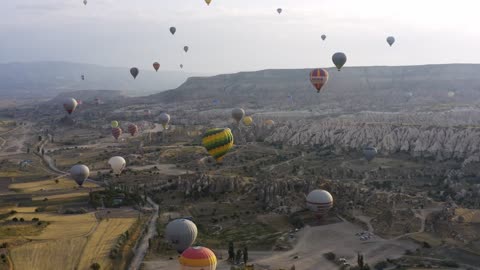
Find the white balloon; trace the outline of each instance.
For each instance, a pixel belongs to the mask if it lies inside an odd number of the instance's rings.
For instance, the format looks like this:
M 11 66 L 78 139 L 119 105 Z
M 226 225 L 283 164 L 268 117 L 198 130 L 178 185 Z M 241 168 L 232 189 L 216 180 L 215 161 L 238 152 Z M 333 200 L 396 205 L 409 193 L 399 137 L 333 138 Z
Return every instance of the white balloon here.
M 117 156 L 110 158 L 110 160 L 108 162 L 111 167 L 111 168 L 116 175 L 120 175 L 125 168 L 126 166 L 126 162 L 124 158 L 119 156 Z

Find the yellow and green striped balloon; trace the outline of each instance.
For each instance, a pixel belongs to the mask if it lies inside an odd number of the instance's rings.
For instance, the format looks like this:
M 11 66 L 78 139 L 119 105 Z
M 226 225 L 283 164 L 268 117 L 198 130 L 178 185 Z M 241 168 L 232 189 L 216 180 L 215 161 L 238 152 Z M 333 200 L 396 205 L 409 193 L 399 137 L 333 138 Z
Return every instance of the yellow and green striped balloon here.
M 229 128 L 216 128 L 208 130 L 203 136 L 202 141 L 203 145 L 211 156 L 218 162 L 222 162 L 223 158 L 234 145 L 234 140 L 232 132 Z

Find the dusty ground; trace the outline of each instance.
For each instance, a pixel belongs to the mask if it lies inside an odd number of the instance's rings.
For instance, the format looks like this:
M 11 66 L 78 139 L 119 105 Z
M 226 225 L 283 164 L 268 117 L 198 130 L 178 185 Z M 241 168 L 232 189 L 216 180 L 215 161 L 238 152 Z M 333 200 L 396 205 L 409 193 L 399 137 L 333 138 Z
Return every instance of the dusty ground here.
M 327 261 L 323 256 L 324 253 L 330 252 L 334 252 L 337 256 L 344 257 L 352 264 L 356 261 L 356 252 L 362 252 L 369 264 L 389 258 L 399 257 L 404 254 L 406 249 L 415 249 L 417 246 L 413 242 L 404 240 L 388 240 L 382 239 L 377 236 L 368 241 L 361 241 L 355 234 L 364 230 L 360 227 L 347 222 L 339 223 L 315 227 L 307 227 L 297 233 L 298 240 L 292 250 L 285 252 L 261 251 L 249 251 L 250 262 L 255 264 L 255 269 L 285 269 L 295 265 L 296 269 L 309 270 L 318 270 L 318 265 L 322 265 L 322 270 L 337 270 L 339 267 Z M 176 259 L 170 260 L 167 258 L 159 258 L 144 262 L 145 270 L 160 270 L 175 269 L 179 266 Z M 219 270 L 230 270 L 230 265 L 222 260 L 217 268 Z M 222 251 L 224 259 L 226 253 Z M 298 259 L 293 258 L 298 255 Z

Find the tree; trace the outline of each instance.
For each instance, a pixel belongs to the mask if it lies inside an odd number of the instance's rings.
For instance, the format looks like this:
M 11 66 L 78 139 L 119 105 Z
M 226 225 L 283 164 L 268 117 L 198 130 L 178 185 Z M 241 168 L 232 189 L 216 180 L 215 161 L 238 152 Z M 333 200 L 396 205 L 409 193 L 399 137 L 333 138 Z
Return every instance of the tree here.
M 100 270 L 101 268 L 100 264 L 98 263 L 93 263 L 90 267 L 90 269 L 95 270 Z
M 241 261 L 243 256 L 243 253 L 241 249 L 238 249 L 236 255 L 235 262 L 236 264 L 240 264 Z
M 247 265 L 248 259 L 248 249 L 245 245 L 243 252 L 243 260 L 245 265 Z
M 232 264 L 235 260 L 235 259 L 234 243 L 233 242 L 229 242 L 229 246 L 228 253 L 229 255 L 228 260 L 232 262 Z
M 358 253 L 357 258 L 358 268 L 359 266 L 360 270 L 363 270 L 364 268 L 364 258 L 362 254 Z

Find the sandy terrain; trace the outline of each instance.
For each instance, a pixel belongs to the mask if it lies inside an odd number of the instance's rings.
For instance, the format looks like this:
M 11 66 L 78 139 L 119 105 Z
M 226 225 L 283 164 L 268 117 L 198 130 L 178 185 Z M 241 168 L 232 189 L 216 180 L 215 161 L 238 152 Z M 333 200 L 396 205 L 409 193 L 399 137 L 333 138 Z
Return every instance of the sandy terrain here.
M 333 252 L 340 257 L 344 257 L 353 265 L 356 261 L 356 252 L 362 252 L 370 266 L 374 262 L 403 255 L 406 249 L 414 249 L 418 246 L 411 241 L 395 240 L 386 240 L 376 236 L 368 241 L 362 241 L 355 234 L 364 230 L 360 227 L 347 222 L 339 223 L 315 227 L 307 227 L 297 233 L 298 240 L 293 250 L 285 252 L 265 252 L 249 251 L 250 262 L 255 264 L 255 269 L 277 269 L 284 268 L 288 269 L 295 264 L 296 269 L 309 270 L 318 270 L 320 265 L 322 270 L 337 270 L 339 267 L 327 261 L 323 256 L 324 253 Z M 169 260 L 164 258 L 155 260 L 148 261 L 144 262 L 146 270 L 161 270 L 174 269 L 178 267 L 178 260 Z M 225 262 L 220 262 L 217 270 L 230 270 L 230 265 Z M 294 259 L 295 255 L 299 258 Z

